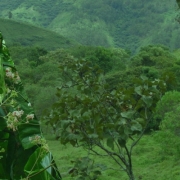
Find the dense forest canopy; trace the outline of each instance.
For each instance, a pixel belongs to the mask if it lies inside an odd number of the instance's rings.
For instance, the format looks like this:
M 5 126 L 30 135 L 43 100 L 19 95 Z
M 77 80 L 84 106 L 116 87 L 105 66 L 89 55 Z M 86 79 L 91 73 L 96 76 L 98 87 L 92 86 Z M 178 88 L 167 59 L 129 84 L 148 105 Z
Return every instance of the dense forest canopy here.
M 64 36 L 75 40 L 84 45 L 99 45 L 109 47 L 120 47 L 125 49 L 129 49 L 135 53 L 141 46 L 144 46 L 150 44 L 163 44 L 171 48 L 179 48 L 179 28 L 178 24 L 175 20 L 177 7 L 178 7 L 175 0 L 171 1 L 166 0 L 160 2 L 155 0 L 151 1 L 145 0 L 136 0 L 138 1 L 130 0 L 97 0 L 99 1 L 89 0 L 84 1 L 78 0 L 68 1 L 62 0 L 28 1 L 20 0 L 15 2 L 1 2 L 0 11 L 1 17 L 13 19 L 19 21 L 28 22 L 32 24 L 50 29 Z M 10 17 L 8 12 L 12 13 Z

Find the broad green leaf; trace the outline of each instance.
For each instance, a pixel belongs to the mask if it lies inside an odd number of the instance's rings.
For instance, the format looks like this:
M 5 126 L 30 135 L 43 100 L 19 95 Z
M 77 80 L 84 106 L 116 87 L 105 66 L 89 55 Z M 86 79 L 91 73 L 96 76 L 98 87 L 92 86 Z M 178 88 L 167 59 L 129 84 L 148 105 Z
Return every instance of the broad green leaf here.
M 141 123 L 142 128 L 146 123 L 145 119 L 141 118 L 137 118 L 137 119 L 134 120 L 137 121 L 140 125 Z
M 46 169 L 49 174 L 52 174 L 52 167 L 47 168 L 49 166 L 52 164 L 52 158 L 53 160 L 52 155 L 51 153 L 47 153 L 47 155 L 42 159 L 41 163 L 44 168 L 46 168 L 48 169 Z
M 7 127 L 7 125 L 6 120 L 2 117 L 4 116 L 4 112 L 2 108 L 0 108 L 0 131 L 1 131 Z
M 4 92 L 3 88 L 0 88 L 0 94 L 3 94 Z
M 137 123 L 135 125 L 134 123 L 131 127 L 131 130 L 134 131 L 142 131 L 142 128 L 141 124 Z
M 34 144 L 30 141 L 30 137 L 32 136 L 30 136 L 23 138 L 21 141 L 22 145 L 24 149 L 28 149 L 34 146 Z M 40 134 L 39 133 L 39 135 L 40 135 Z
M 125 147 L 126 143 L 127 142 L 123 139 L 118 139 L 118 143 L 121 147 Z
M 71 87 L 73 83 L 74 82 L 70 81 L 65 84 L 69 87 Z
M 106 144 L 107 142 L 107 146 L 111 148 L 113 151 L 114 149 L 114 139 L 110 138 L 108 138 Z
M 133 117 L 135 113 L 135 111 L 134 110 L 130 110 L 128 111 L 122 112 L 121 115 L 124 119 L 125 118 L 129 119 L 133 118 Z
M 98 135 L 96 134 L 89 134 L 88 137 L 94 139 L 98 138 Z
M 40 129 L 40 127 L 39 126 L 35 124 L 36 125 L 24 124 L 22 126 L 21 124 L 18 128 L 19 133 L 19 137 L 23 146 L 25 149 L 29 146 L 31 147 L 32 146 L 28 145 L 28 138 L 32 136 L 37 134 L 41 134 Z M 34 122 L 33 120 L 32 123 Z
M 141 77 L 141 79 L 145 81 L 146 80 L 147 80 L 149 79 L 145 76 L 143 75 L 139 76 Z
M 152 105 L 153 101 L 152 97 L 150 96 L 142 96 L 142 99 L 147 106 L 148 107 L 150 107 Z
M 139 87 L 135 87 L 135 91 L 138 95 L 142 95 L 142 86 L 137 86 Z
M 124 126 L 124 135 L 129 136 L 131 133 L 132 135 L 132 132 L 130 128 L 126 126 Z
M 42 150 L 42 148 L 37 148 L 36 150 L 30 157 L 24 168 L 24 171 L 28 173 L 32 180 L 42 179 L 47 180 L 51 180 L 51 173 L 48 172 L 51 172 L 51 167 L 50 169 L 48 168 L 47 167 L 51 166 L 51 159 L 50 159 L 47 161 L 48 156 L 48 154 L 44 154 Z M 44 170 L 44 168 L 47 168 L 47 169 Z M 45 157 L 46 159 L 46 160 L 44 159 Z

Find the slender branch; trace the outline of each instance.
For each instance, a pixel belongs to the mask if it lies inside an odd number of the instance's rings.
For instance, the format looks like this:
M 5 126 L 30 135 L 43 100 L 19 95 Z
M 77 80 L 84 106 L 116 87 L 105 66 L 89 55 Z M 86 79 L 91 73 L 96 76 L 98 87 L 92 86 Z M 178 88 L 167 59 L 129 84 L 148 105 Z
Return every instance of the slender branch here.
M 26 178 L 32 178 L 33 176 L 37 176 L 36 175 L 41 173 L 55 164 L 56 163 L 53 163 L 51 164 L 45 168 L 40 171 L 29 176 Z
M 91 151 L 95 154 L 90 153 L 90 154 L 95 155 L 106 157 L 109 155 L 103 155 L 99 153 L 91 148 L 90 151 Z
M 145 116 L 147 120 L 147 122 L 143 130 L 139 136 L 132 144 L 130 149 L 130 153 L 132 153 L 132 150 L 134 146 L 138 143 L 144 134 L 147 127 L 152 117 L 151 116 L 148 120 L 147 113 L 147 109 L 145 109 Z
M 125 166 L 127 166 L 127 162 L 125 161 L 126 160 L 122 158 L 124 157 L 122 157 L 116 153 L 112 152 L 109 151 L 105 148 L 99 143 L 96 145 L 99 147 L 107 153 L 120 167 L 125 171 L 127 171 L 126 168 L 125 169 L 122 165 L 114 156 L 116 156 L 122 161 Z
M 32 172 L 40 157 L 41 153 L 42 152 L 39 153 L 37 158 L 30 171 L 31 172 Z M 30 173 L 27 177 L 28 179 L 30 177 Z
M 131 156 L 131 150 L 130 152 L 125 144 L 125 147 L 126 153 L 128 157 L 129 163 L 130 168 L 132 169 L 132 165 Z

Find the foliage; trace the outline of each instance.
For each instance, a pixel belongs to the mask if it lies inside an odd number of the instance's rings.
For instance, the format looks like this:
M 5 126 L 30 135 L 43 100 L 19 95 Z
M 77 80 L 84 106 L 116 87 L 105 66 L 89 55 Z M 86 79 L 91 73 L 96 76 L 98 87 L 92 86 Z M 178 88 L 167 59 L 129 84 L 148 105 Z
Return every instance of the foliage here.
M 131 87 L 133 84 L 133 79 L 142 75 L 147 77 L 152 80 L 156 78 L 162 78 L 162 77 L 168 81 L 167 85 L 168 90 L 179 89 L 179 66 L 179 61 L 174 53 L 171 52 L 168 48 L 161 45 L 148 45 L 150 46 L 143 47 L 136 55 L 132 56 L 130 60 L 125 62 L 126 68 L 123 69 L 118 71 L 112 72 L 106 75 L 106 79 L 113 89 L 114 88 L 118 85 L 117 84 L 121 86 L 122 87 Z
M 74 146 L 81 145 L 96 153 L 95 146 L 101 149 L 108 155 L 120 166 L 120 168 L 126 172 L 130 179 L 134 179 L 132 168 L 132 161 L 131 157 L 133 148 L 143 136 L 145 129 L 150 121 L 152 113 L 157 101 L 165 90 L 165 83 L 161 80 L 157 79 L 153 81 L 148 80 L 146 77 L 142 77 L 134 82 L 134 86 L 128 89 L 117 88 L 116 90 L 110 91 L 108 85 L 104 80 L 101 70 L 97 67 L 93 67 L 91 63 L 85 60 L 78 60 L 70 58 L 60 63 L 60 71 L 67 79 L 58 88 L 57 95 L 58 99 L 54 106 L 50 115 L 51 117 L 51 123 L 60 123 L 60 139 L 62 144 L 65 144 L 69 142 Z M 130 146 L 126 143 L 130 140 L 132 140 L 132 144 Z
M 58 62 L 57 60 L 61 55 L 62 59 L 66 54 L 63 55 L 63 50 L 58 50 L 50 52 L 47 52 L 45 49 L 37 47 L 24 47 L 18 46 L 20 47 L 11 47 L 10 50 L 12 57 L 17 65 L 18 66 L 18 70 L 20 75 L 23 80 L 24 87 L 24 91 L 27 95 L 29 100 L 32 104 L 35 110 L 35 114 L 36 114 L 38 118 L 42 118 L 42 114 L 46 111 L 49 111 L 49 107 L 54 103 L 56 98 L 55 95 L 55 87 L 58 86 L 60 78 L 57 66 L 58 66 Z
M 178 104 L 175 106 L 174 102 L 172 105 L 172 109 L 169 105 L 169 109 L 164 113 L 164 116 L 160 125 L 160 127 L 161 131 L 157 132 L 155 136 L 156 140 L 160 143 L 161 147 L 161 157 L 164 159 L 171 158 L 175 158 L 173 159 L 178 160 L 180 156 L 179 157 L 180 151 L 180 143 L 179 139 L 180 133 L 179 112 L 180 109 Z M 172 104 L 167 103 L 170 105 Z
M 33 179 L 31 180 L 39 179 L 45 179 L 49 180 L 56 179 L 62 179 L 57 169 L 56 165 L 50 152 L 47 145 L 46 141 L 42 135 L 39 122 L 35 115 L 30 103 L 24 95 L 22 83 L 17 71 L 11 58 L 9 54 L 8 50 L 3 41 L 1 41 L 0 52 L 0 80 L 1 84 L 0 99 L 0 145 L 1 149 L 0 154 L 0 179 Z
M 177 3 L 180 8 L 180 1 L 178 0 L 176 0 Z
M 5 38 L 8 45 L 11 46 L 29 46 L 42 47 L 47 50 L 53 50 L 59 48 L 67 48 L 78 44 L 73 41 L 66 38 L 56 33 L 46 29 L 35 26 L 25 23 L 21 23 L 14 21 L 0 18 L 1 30 L 4 35 Z M 7 30 L 8 28 L 8 32 Z
M 74 167 L 70 169 L 69 174 L 71 174 L 72 177 L 77 177 L 76 180 L 97 180 L 100 175 L 101 175 L 101 170 L 100 165 L 98 165 L 94 164 L 94 160 L 93 160 L 88 157 L 81 157 L 83 158 L 78 158 L 75 160 L 71 162 L 74 164 Z
M 73 1 L 61 0 L 56 0 L 52 2 L 52 0 L 40 1 L 34 1 L 36 0 L 29 1 L 19 0 L 17 3 L 11 3 L 2 1 L 0 4 L 0 13 L 2 17 L 7 19 L 9 11 L 11 11 L 13 15 L 12 19 L 23 22 L 27 22 L 40 27 L 45 27 L 59 33 L 64 36 L 74 40 L 84 45 L 114 47 L 120 47 L 125 49 L 129 49 L 134 53 L 138 51 L 140 47 L 152 44 L 164 44 L 172 49 L 179 48 L 179 28 L 178 22 L 173 22 L 177 15 L 176 8 L 178 7 L 175 1 L 170 1 L 168 2 L 164 1 L 158 2 L 155 0 L 150 1 L 146 0 L 136 0 L 138 1 L 130 0 L 106 0 L 102 1 L 88 0 L 84 1 L 80 0 Z M 32 39 L 34 40 L 33 36 L 26 41 L 23 39 L 25 44 L 29 44 Z M 18 32 L 16 29 L 14 33 Z M 24 35 L 22 32 L 20 36 Z
M 96 64 L 106 73 L 110 72 L 111 71 L 115 71 L 124 70 L 126 67 L 127 62 L 129 58 L 129 54 L 124 50 L 120 48 L 108 48 L 102 47 L 84 46 L 78 46 L 76 47 L 71 48 L 67 51 L 71 54 L 76 58 L 85 59 L 90 61 L 94 64 Z
M 129 56 L 125 50 L 117 48 L 90 47 L 86 46 L 80 46 L 68 49 L 59 49 L 52 51 L 47 52 L 44 48 L 36 47 L 23 47 L 20 46 L 16 47 L 10 47 L 10 51 L 15 62 L 18 67 L 19 75 L 20 73 L 22 80 L 23 78 L 24 89 L 29 99 L 32 103 L 35 109 L 36 115 L 40 118 L 46 110 L 47 112 L 51 109 L 49 107 L 54 103 L 56 99 L 55 94 L 55 87 L 59 86 L 60 82 L 62 78 L 57 68 L 58 64 L 68 58 L 72 55 L 77 58 L 83 58 L 89 60 L 98 65 L 103 69 L 106 73 L 110 71 L 124 70 Z
M 162 120 L 165 118 L 166 114 L 167 113 L 171 113 L 175 112 L 176 108 L 180 105 L 180 93 L 177 91 L 168 91 L 170 92 L 166 92 L 165 94 L 157 104 L 155 114 L 154 112 L 153 123 L 156 128 L 158 128 Z
M 166 155 L 162 153 L 161 142 L 157 140 L 156 136 L 157 132 L 152 132 L 151 134 L 145 135 L 141 139 L 136 147 L 134 147 L 132 157 L 135 177 L 139 180 L 143 179 L 144 180 L 153 180 L 151 179 L 161 180 L 168 179 L 179 180 L 179 159 L 176 159 L 175 156 L 166 154 Z M 49 131 L 46 135 L 46 139 L 52 152 L 58 166 L 61 171 L 61 174 L 64 180 L 74 180 L 76 177 L 70 177 L 69 173 L 67 173 L 72 166 L 71 161 L 77 159 L 81 156 L 85 157 L 87 155 L 87 151 L 82 147 L 77 147 L 72 148 L 71 144 L 64 145 L 60 144 L 57 140 L 54 140 L 53 135 L 49 127 Z M 98 178 L 98 180 L 118 180 L 116 179 L 129 180 L 125 172 L 119 170 L 117 164 L 107 156 L 100 156 L 89 153 L 88 157 L 94 160 L 94 164 L 100 163 L 107 166 L 102 169 L 101 174 Z M 164 150 L 168 150 L 166 146 L 164 146 Z M 101 151 L 98 152 L 101 153 Z

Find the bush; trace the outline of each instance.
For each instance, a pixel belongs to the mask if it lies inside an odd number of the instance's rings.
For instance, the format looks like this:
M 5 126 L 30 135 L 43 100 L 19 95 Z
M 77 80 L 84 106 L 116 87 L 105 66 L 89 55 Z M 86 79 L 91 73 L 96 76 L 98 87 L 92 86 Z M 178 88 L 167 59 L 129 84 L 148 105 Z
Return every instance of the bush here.
M 159 126 L 161 122 L 165 117 L 166 114 L 169 113 L 174 112 L 176 108 L 180 105 L 180 92 L 176 91 L 170 91 L 166 93 L 165 94 L 157 104 L 156 108 L 156 112 L 155 112 L 151 126 L 151 128 L 155 129 L 159 129 Z
M 161 147 L 161 155 L 163 159 L 169 158 L 168 157 L 169 155 L 171 159 L 172 157 L 172 155 L 175 159 L 179 159 L 180 157 L 180 122 L 179 118 L 180 112 L 180 107 L 177 107 L 173 110 L 175 111 L 172 111 L 165 113 L 164 118 L 160 126 L 161 131 L 158 132 L 155 136 L 156 140 L 160 143 Z

